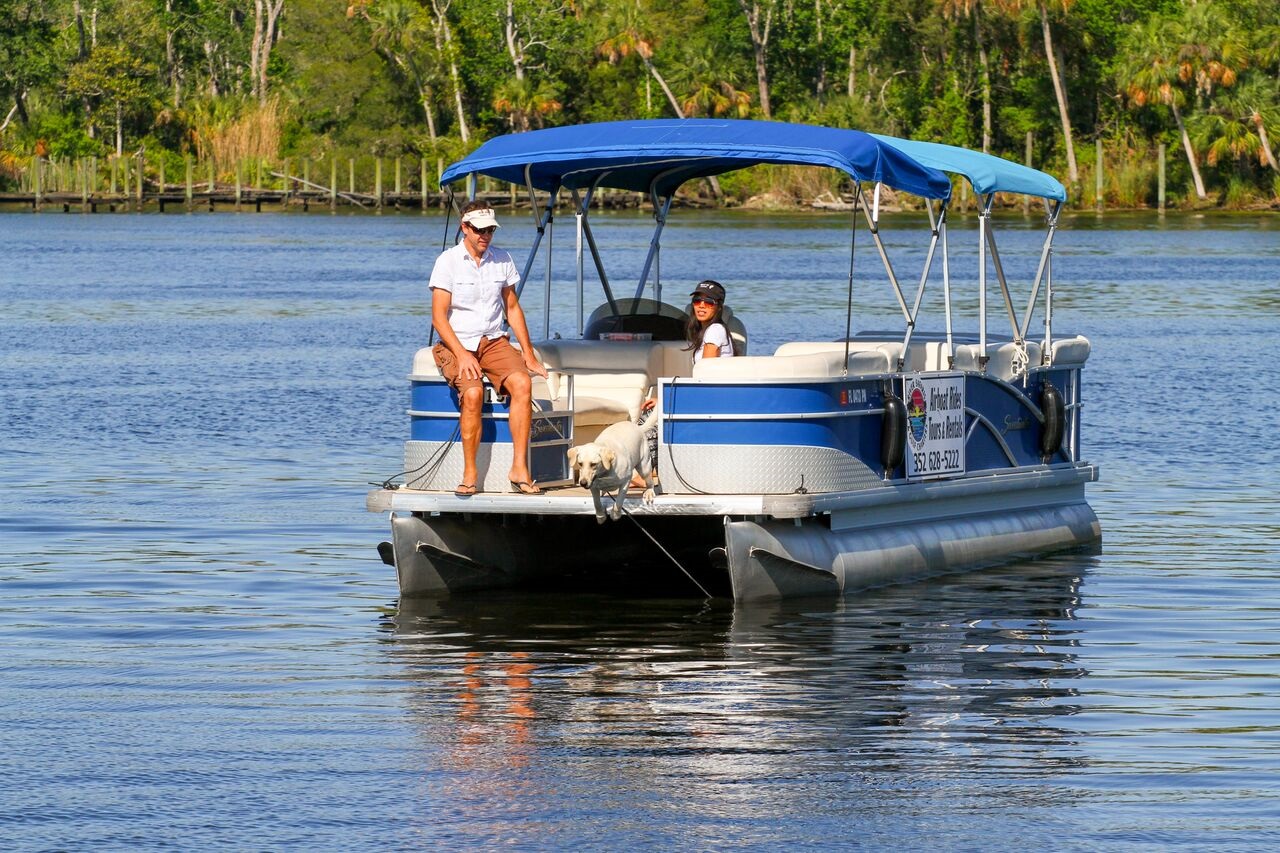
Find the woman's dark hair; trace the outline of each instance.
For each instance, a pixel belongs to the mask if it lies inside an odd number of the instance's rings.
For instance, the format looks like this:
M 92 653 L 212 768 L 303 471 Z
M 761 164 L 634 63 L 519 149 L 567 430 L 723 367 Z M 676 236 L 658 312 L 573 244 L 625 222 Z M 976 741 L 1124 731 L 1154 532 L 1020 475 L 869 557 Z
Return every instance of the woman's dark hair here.
M 702 349 L 706 328 L 715 323 L 720 323 L 725 326 L 726 333 L 729 332 L 728 325 L 723 319 L 724 305 L 723 301 L 718 301 L 716 305 L 715 313 L 705 327 L 701 324 L 691 309 L 684 334 L 689 345 L 684 350 L 696 353 Z M 733 355 L 737 356 L 736 345 L 732 334 L 728 334 L 729 342 Z M 702 284 L 712 284 L 723 294 L 723 287 L 717 282 L 708 280 L 699 285 L 700 290 Z

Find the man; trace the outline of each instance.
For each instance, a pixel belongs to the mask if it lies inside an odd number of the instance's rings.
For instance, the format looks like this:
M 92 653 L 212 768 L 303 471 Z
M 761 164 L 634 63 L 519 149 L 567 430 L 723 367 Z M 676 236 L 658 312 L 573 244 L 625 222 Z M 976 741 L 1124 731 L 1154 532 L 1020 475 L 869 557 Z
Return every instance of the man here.
M 461 207 L 463 241 L 442 253 L 436 261 L 430 280 L 433 325 L 440 339 L 432 352 L 445 380 L 458 392 L 460 403 L 460 431 L 464 460 L 462 480 L 454 491 L 461 498 L 478 493 L 477 452 L 481 434 L 482 376 L 510 397 L 508 423 L 512 439 L 513 457 L 509 475 L 512 491 L 533 496 L 543 493 L 533 482 L 527 463 L 531 417 L 531 373 L 546 377 L 546 370 L 536 358 L 515 289 L 521 278 L 508 252 L 490 246 L 498 225 L 494 212 L 483 202 L 472 200 Z M 517 352 L 502 329 L 504 310 L 508 325 L 522 348 Z

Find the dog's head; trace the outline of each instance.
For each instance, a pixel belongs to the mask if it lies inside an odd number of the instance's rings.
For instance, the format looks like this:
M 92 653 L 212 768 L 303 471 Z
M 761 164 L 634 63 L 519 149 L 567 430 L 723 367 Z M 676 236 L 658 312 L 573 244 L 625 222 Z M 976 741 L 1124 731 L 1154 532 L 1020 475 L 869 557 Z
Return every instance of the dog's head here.
M 588 443 L 570 448 L 567 453 L 571 470 L 572 479 L 582 488 L 589 488 L 598 476 L 610 476 L 617 458 L 614 450 L 594 443 Z

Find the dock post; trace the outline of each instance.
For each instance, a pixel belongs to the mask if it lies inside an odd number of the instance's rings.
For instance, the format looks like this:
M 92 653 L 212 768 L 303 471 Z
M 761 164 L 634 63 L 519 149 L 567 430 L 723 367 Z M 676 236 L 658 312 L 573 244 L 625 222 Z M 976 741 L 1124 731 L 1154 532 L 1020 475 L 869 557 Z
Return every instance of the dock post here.
M 331 212 L 336 212 L 336 196 L 337 166 L 337 160 L 336 153 L 331 156 L 330 180 L 329 193 L 329 203 Z
M 1164 214 L 1166 205 L 1166 145 L 1162 141 L 1158 146 L 1158 185 L 1157 189 L 1158 205 L 1158 210 L 1160 214 Z
M 1095 179 L 1095 205 L 1097 213 L 1102 213 L 1104 205 L 1103 198 L 1104 189 L 1103 142 L 1100 136 L 1095 143 L 1096 172 Z
M 191 212 L 193 205 L 193 161 L 191 155 L 188 154 L 185 158 L 186 171 L 185 182 L 185 207 L 187 212 Z
M 242 211 L 242 160 L 237 158 L 235 169 L 235 210 L 237 213 Z
M 291 175 L 291 170 L 292 164 L 290 158 L 285 158 L 283 165 L 284 183 L 284 193 L 283 202 L 286 208 L 289 205 L 293 188 L 293 181 Z
M 162 157 L 159 162 L 158 169 L 158 192 L 162 195 L 165 193 L 167 185 L 166 180 L 166 166 L 164 158 Z
M 356 191 L 355 180 L 355 158 L 348 158 L 349 174 L 349 193 L 354 195 Z
M 428 208 L 427 162 L 425 157 L 420 159 L 420 184 L 421 210 L 425 213 Z
M 123 193 L 122 193 L 124 208 L 126 212 L 130 209 L 130 174 L 129 159 L 121 157 L 120 160 Z
M 402 166 L 402 158 L 398 155 L 395 159 L 395 193 L 397 197 L 401 194 L 402 190 L 401 170 Z
M 110 155 L 111 169 L 110 185 L 109 190 L 110 196 L 114 197 L 117 192 L 117 188 L 118 156 L 114 155 Z
M 375 211 L 380 214 L 383 206 L 383 160 L 379 155 L 375 160 Z
M 37 212 L 41 212 L 42 204 L 41 157 L 37 154 L 33 159 L 33 186 L 34 198 L 33 209 Z
M 254 186 L 255 192 L 260 193 L 262 189 L 262 159 L 259 157 L 254 157 Z
M 208 162 L 208 191 L 211 197 L 215 190 L 215 166 L 214 161 L 211 156 Z
M 81 157 L 79 164 L 81 191 L 82 213 L 88 212 L 89 180 L 89 167 L 87 162 Z
M 143 208 L 144 200 L 145 160 L 145 155 L 140 151 L 136 157 L 137 161 L 136 208 L 137 212 L 142 212 Z

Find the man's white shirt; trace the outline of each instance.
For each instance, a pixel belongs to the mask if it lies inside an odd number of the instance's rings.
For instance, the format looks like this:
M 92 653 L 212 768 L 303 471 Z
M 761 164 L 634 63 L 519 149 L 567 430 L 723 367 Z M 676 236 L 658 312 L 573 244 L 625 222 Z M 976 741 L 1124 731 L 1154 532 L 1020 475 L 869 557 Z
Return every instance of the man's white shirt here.
M 430 279 L 430 288 L 451 292 L 451 304 L 448 317 L 449 323 L 464 348 L 474 352 L 483 338 L 493 339 L 503 336 L 503 288 L 519 284 L 520 275 L 507 251 L 492 247 L 488 248 L 478 264 L 469 254 L 463 242 L 441 253 L 436 261 Z

